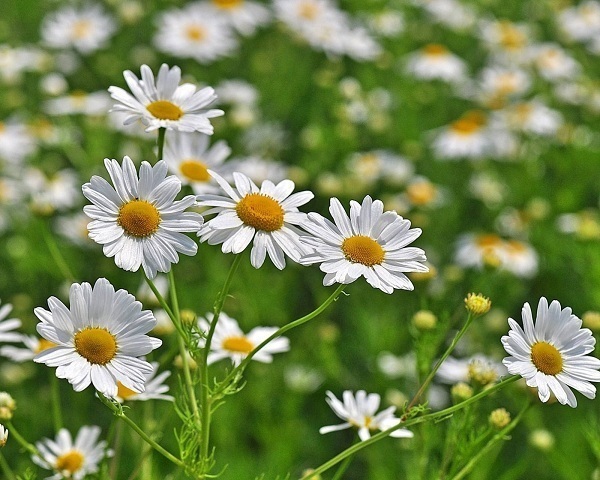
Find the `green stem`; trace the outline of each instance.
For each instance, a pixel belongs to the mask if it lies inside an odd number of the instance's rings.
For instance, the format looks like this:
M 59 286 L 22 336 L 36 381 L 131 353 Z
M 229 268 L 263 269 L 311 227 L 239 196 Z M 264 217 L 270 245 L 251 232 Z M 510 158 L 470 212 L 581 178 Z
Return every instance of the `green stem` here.
M 437 412 L 410 419 L 391 428 L 378 433 L 374 435 L 370 438 L 357 444 L 353 445 L 301 478 L 301 480 L 308 480 L 326 471 L 346 458 L 357 453 L 357 452 L 378 441 L 389 436 L 392 432 L 400 428 L 406 428 L 414 425 L 447 417 L 457 411 L 461 410 L 475 402 L 493 393 L 511 383 L 521 378 L 520 376 L 516 375 L 504 379 L 498 383 L 488 388 L 468 399 L 460 403 L 447 408 L 447 409 Z
M 340 480 L 347 469 L 353 458 L 353 456 L 351 455 L 347 457 L 341 463 L 331 480 Z
M 526 404 L 515 418 L 509 424 L 494 435 L 483 448 L 479 449 L 478 451 L 470 460 L 451 480 L 461 480 L 469 473 L 478 461 L 486 454 L 501 440 L 517 426 L 525 412 L 526 412 L 531 405 L 531 402 L 527 402 Z
M 202 432 L 201 451 L 203 459 L 208 457 L 210 436 L 211 408 L 211 401 L 209 393 L 210 390 L 208 370 L 208 357 L 210 350 L 212 339 L 232 281 L 235 273 L 242 259 L 242 255 L 236 255 L 227 276 L 223 287 L 219 293 L 213 307 L 213 315 L 206 338 L 202 356 L 202 395 L 201 399 L 202 425 Z
M 331 303 L 335 301 L 343 290 L 347 285 L 341 284 L 336 289 L 321 305 L 310 313 L 280 328 L 260 344 L 246 356 L 238 366 L 231 370 L 231 371 L 220 385 L 218 389 L 214 392 L 215 396 L 223 391 L 238 374 L 244 371 L 244 370 L 255 354 L 274 339 L 279 337 L 286 332 L 303 324 L 313 319 L 325 310 Z
M 181 336 L 185 336 L 177 317 L 176 317 L 164 298 L 160 293 L 151 279 L 144 275 L 145 280 L 148 285 L 156 297 L 161 307 L 167 314 L 172 321 L 176 329 Z
M 157 161 L 163 159 L 163 153 L 165 137 L 166 132 L 166 128 L 162 127 L 158 129 L 157 148 L 158 147 L 157 157 Z
M 407 407 L 405 411 L 404 418 L 406 418 L 406 414 L 415 406 L 433 379 L 439 368 L 455 348 L 457 344 L 469 327 L 472 322 L 473 318 L 472 314 L 469 312 L 466 322 L 455 336 L 447 350 L 444 353 L 437 362 Z
M 6 421 L 6 425 L 12 438 L 15 438 L 20 445 L 30 453 L 41 458 L 41 456 L 36 447 L 25 440 L 18 432 L 14 426 L 10 421 Z
M 61 429 L 63 424 L 61 408 L 60 395 L 60 387 L 59 380 L 56 376 L 53 371 L 50 371 L 51 395 L 52 415 L 53 419 L 53 423 L 55 432 L 57 432 Z
M 185 464 L 180 459 L 176 457 L 148 436 L 133 420 L 126 416 L 122 409 L 118 407 L 110 400 L 98 391 L 98 397 L 102 403 L 108 407 L 112 411 L 114 415 L 122 419 L 131 428 L 149 445 L 162 455 L 180 468 L 184 468 Z
M 50 227 L 45 222 L 43 233 L 44 240 L 52 257 L 61 273 L 65 279 L 71 282 L 75 282 L 75 277 L 70 269 L 68 264 L 57 245 L 53 237 L 50 232 Z
M 7 480 L 17 480 L 17 478 L 12 470 L 8 464 L 3 454 L 0 451 L 0 466 L 5 475 Z

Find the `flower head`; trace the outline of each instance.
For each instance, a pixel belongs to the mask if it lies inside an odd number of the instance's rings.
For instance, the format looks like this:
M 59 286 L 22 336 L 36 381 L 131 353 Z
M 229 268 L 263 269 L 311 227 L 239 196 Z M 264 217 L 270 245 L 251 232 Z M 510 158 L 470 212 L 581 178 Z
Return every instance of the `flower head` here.
M 132 160 L 125 156 L 121 167 L 116 160 L 105 159 L 105 164 L 114 186 L 99 176 L 93 176 L 90 182 L 83 185 L 83 193 L 93 204 L 84 207 L 84 211 L 93 221 L 88 224 L 89 236 L 98 243 L 103 245 L 104 254 L 108 257 L 115 257 L 115 262 L 119 267 L 129 271 L 137 271 L 141 265 L 149 278 L 155 278 L 157 271 L 168 272 L 172 263 L 177 263 L 179 259 L 178 254 L 195 255 L 197 248 L 196 243 L 181 232 L 197 232 L 203 221 L 201 214 L 184 211 L 195 202 L 195 197 L 190 195 L 178 201 L 173 200 L 181 189 L 181 182 L 174 176 L 167 177 L 167 164 L 162 160 L 152 166 L 147 162 L 143 162 L 140 168 L 139 179 Z
M 469 312 L 474 315 L 477 316 L 483 315 L 489 311 L 491 307 L 491 300 L 487 297 L 480 294 L 469 293 L 464 300 L 465 306 L 468 311 Z
M 285 255 L 298 262 L 303 255 L 309 252 L 299 239 L 299 230 L 294 226 L 300 224 L 305 220 L 306 214 L 298 211 L 297 207 L 303 205 L 313 198 L 312 192 L 304 191 L 291 194 L 295 186 L 291 180 L 283 180 L 276 185 L 268 180 L 263 181 L 260 188 L 247 176 L 238 172 L 234 172 L 235 190 L 222 177 L 209 171 L 228 196 L 212 195 L 198 195 L 198 205 L 213 207 L 205 214 L 218 213 L 216 217 L 207 222 L 198 233 L 201 241 L 208 241 L 210 245 L 221 244 L 223 253 L 241 253 L 253 240 L 253 247 L 251 251 L 251 263 L 256 268 L 261 268 L 267 254 L 277 268 L 282 270 L 285 266 Z
M 73 284 L 70 290 L 70 308 L 66 307 L 61 301 L 54 297 L 48 299 L 49 311 L 39 307 L 33 311 L 40 320 L 36 329 L 42 337 L 56 345 L 41 352 L 34 358 L 35 362 L 57 367 L 56 374 L 58 378 L 66 378 L 76 391 L 82 391 L 91 384 L 101 393 L 110 397 L 117 396 L 117 382 L 138 393 L 142 393 L 149 374 L 153 371 L 152 366 L 140 357 L 161 346 L 161 340 L 146 335 L 156 324 L 156 320 L 149 310 L 142 311 L 142 306 L 131 294 L 121 289 L 115 292 L 114 288 L 105 278 L 97 279 L 93 288 L 89 283 Z
M 108 89 L 113 99 L 120 103 L 115 104 L 112 111 L 121 111 L 129 114 L 124 121 L 125 126 L 140 120 L 147 126 L 146 132 L 162 128 L 190 132 L 197 131 L 202 133 L 213 134 L 213 127 L 209 119 L 223 115 L 223 110 L 205 108 L 217 98 L 212 87 L 206 87 L 197 91 L 195 86 L 188 83 L 179 85 L 181 77 L 181 69 L 176 66 L 169 69 L 168 65 L 162 64 L 159 70 L 156 82 L 151 69 L 146 65 L 141 66 L 141 80 L 129 70 L 124 72 L 124 77 L 133 95 L 118 87 L 112 86 Z
M 265 340 L 277 331 L 277 327 L 255 327 L 247 334 L 243 333 L 236 320 L 221 312 L 213 336 L 208 357 L 208 363 L 211 364 L 224 358 L 230 358 L 234 365 L 239 365 L 244 358 Z M 277 337 L 253 355 L 252 359 L 264 363 L 271 363 L 273 354 L 289 351 L 289 340 L 285 337 Z M 213 320 L 213 313 L 207 313 L 206 318 L 200 318 L 197 323 L 201 331 L 208 332 L 210 324 Z M 204 346 L 206 340 L 202 337 L 199 342 L 200 346 Z
M 337 283 L 350 284 L 363 275 L 370 285 L 390 294 L 396 289 L 413 290 L 413 285 L 403 272 L 427 271 L 425 252 L 419 248 L 406 246 L 420 236 L 421 229 L 410 229 L 410 221 L 404 219 L 394 211 L 383 212 L 383 203 L 378 200 L 373 201 L 370 196 L 366 196 L 361 204 L 352 200 L 349 218 L 337 198 L 331 198 L 329 209 L 335 224 L 316 213 L 309 213 L 307 220 L 301 226 L 313 236 L 302 236 L 301 240 L 314 249 L 314 252 L 302 258 L 303 263 L 321 263 L 320 269 L 326 274 L 322 283 L 327 286 Z
M 159 365 L 158 362 L 151 362 L 152 371 L 146 374 L 145 389 L 142 393 L 137 392 L 127 387 L 120 382 L 117 383 L 118 390 L 115 399 L 120 402 L 131 401 L 161 400 L 172 401 L 175 399 L 171 396 L 166 394 L 169 390 L 169 386 L 164 383 L 167 378 L 171 375 L 171 371 L 164 371 L 159 374 L 158 369 Z
M 32 457 L 33 462 L 41 467 L 55 471 L 56 475 L 47 478 L 47 480 L 59 480 L 66 479 L 81 480 L 89 474 L 97 472 L 99 463 L 107 455 L 111 455 L 110 451 L 106 452 L 106 441 L 97 441 L 100 434 L 100 427 L 94 426 L 84 426 L 79 430 L 74 442 L 69 431 L 63 428 L 57 434 L 55 440 L 45 438 L 35 444 L 40 454 Z
M 323 434 L 352 427 L 358 428 L 358 434 L 361 440 L 366 440 L 370 438 L 370 432 L 374 430 L 386 430 L 401 423 L 401 419 L 395 417 L 394 414 L 396 407 L 392 406 L 376 414 L 380 404 L 380 395 L 374 393 L 368 394 L 363 390 L 358 390 L 355 395 L 350 389 L 343 392 L 343 402 L 337 399 L 332 392 L 327 391 L 327 402 L 337 416 L 347 422 L 337 425 L 321 427 L 319 432 Z M 389 435 L 398 438 L 413 438 L 413 433 L 405 429 L 396 429 Z
M 525 303 L 522 310 L 523 328 L 510 317 L 508 321 L 511 329 L 507 336 L 502 336 L 502 344 L 509 356 L 502 359 L 510 374 L 522 375 L 529 387 L 537 388 L 539 397 L 542 402 L 547 402 L 552 392 L 561 404 L 567 404 L 573 408 L 577 406 L 577 400 L 571 388 L 576 389 L 589 399 L 595 398 L 596 388 L 591 382 L 600 382 L 600 359 L 587 355 L 594 350 L 595 339 L 589 329 L 581 328 L 582 322 L 568 307 L 562 309 L 560 303 L 554 299 L 549 306 L 546 297 L 540 297 L 536 318 L 534 322 L 530 305 Z
M 18 342 L 22 340 L 22 335 L 14 331 L 21 327 L 21 320 L 14 318 L 5 319 L 10 313 L 12 309 L 12 304 L 4 304 L 0 309 L 0 342 Z
M 13 397 L 7 392 L 0 392 L 0 420 L 8 420 L 12 419 L 14 411 L 16 410 L 16 403 Z

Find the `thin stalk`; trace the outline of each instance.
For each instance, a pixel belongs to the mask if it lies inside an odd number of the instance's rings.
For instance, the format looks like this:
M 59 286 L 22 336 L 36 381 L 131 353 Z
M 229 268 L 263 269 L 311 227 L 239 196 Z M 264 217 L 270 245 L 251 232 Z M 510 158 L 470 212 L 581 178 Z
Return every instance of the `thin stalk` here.
M 454 349 L 459 341 L 467 330 L 472 322 L 473 318 L 472 314 L 469 312 L 466 322 L 455 336 L 447 350 L 444 353 L 437 362 L 405 410 L 404 418 L 406 418 L 406 414 L 415 406 L 431 382 L 440 367 Z
M 201 452 L 203 458 L 207 458 L 209 450 L 210 429 L 211 415 L 211 401 L 209 393 L 210 388 L 208 370 L 208 357 L 210 350 L 212 339 L 226 298 L 235 273 L 242 259 L 242 255 L 236 255 L 230 268 L 223 287 L 218 295 L 213 308 L 213 315 L 206 338 L 204 348 L 202 354 L 202 395 L 201 399 L 202 427 Z
M 342 292 L 347 285 L 345 284 L 340 284 L 332 294 L 317 308 L 310 313 L 280 328 L 261 343 L 244 358 L 241 363 L 230 372 L 215 392 L 215 395 L 221 393 L 232 380 L 241 372 L 243 372 L 246 367 L 256 353 L 273 340 L 281 336 L 286 332 L 303 324 L 311 320 L 316 317 L 321 313 L 332 303 L 333 303 Z
M 14 426 L 10 421 L 6 421 L 6 426 L 8 429 L 12 438 L 13 438 L 25 449 L 30 453 L 36 456 L 40 457 L 40 454 L 35 446 L 26 441 L 18 432 Z
M 391 428 L 378 433 L 366 440 L 352 446 L 342 452 L 301 478 L 301 480 L 307 480 L 316 477 L 334 466 L 349 456 L 356 454 L 357 452 L 378 441 L 389 436 L 392 432 L 400 428 L 406 428 L 418 424 L 430 421 L 435 421 L 443 418 L 463 409 L 481 399 L 503 388 L 507 385 L 521 378 L 520 376 L 516 375 L 504 379 L 493 386 L 488 388 L 468 399 L 460 403 L 447 408 L 447 409 L 437 412 L 410 419 Z
M 166 130 L 167 129 L 162 127 L 158 129 L 157 148 L 158 146 L 157 159 L 158 160 L 162 160 L 163 158 L 163 153 L 165 137 Z
M 164 298 L 160 293 L 154 284 L 151 279 L 144 275 L 145 280 L 148 285 L 156 297 L 161 307 L 167 314 L 172 321 L 176 329 L 181 336 L 185 336 L 185 331 L 184 333 L 178 321 L 173 312 Z
M 54 428 L 55 432 L 57 432 L 62 428 L 63 424 L 61 408 L 60 393 L 60 388 L 59 381 L 53 371 L 50 371 L 51 394 L 52 416 Z
M 0 466 L 5 475 L 7 480 L 17 480 L 17 478 L 12 470 L 8 464 L 3 454 L 0 451 Z
M 347 469 L 353 458 L 352 454 L 343 460 L 335 473 L 331 480 L 340 480 Z
M 170 461 L 179 467 L 184 469 L 185 465 L 180 459 L 176 457 L 148 436 L 133 420 L 126 416 L 122 409 L 120 409 L 116 406 L 107 398 L 98 391 L 98 397 L 102 403 L 108 407 L 118 418 L 120 418 L 142 438 L 145 442 Z
M 66 278 L 65 279 L 71 282 L 75 282 L 75 277 L 70 269 L 68 264 L 57 245 L 53 237 L 49 231 L 49 226 L 45 223 L 43 230 L 43 234 L 44 240 L 53 259 L 62 275 Z

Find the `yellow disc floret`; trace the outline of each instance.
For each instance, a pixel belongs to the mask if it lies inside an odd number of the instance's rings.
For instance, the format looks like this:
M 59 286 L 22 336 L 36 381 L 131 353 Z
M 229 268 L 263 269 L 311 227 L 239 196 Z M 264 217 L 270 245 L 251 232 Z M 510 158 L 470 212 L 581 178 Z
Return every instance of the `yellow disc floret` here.
M 68 472 L 68 476 L 76 472 L 81 469 L 84 463 L 84 455 L 80 452 L 76 450 L 73 450 L 61 455 L 57 458 L 55 468 L 60 472 Z
M 245 224 L 254 227 L 255 229 L 270 232 L 281 229 L 284 223 L 284 211 L 279 202 L 269 196 L 259 193 L 252 193 L 247 195 L 238 202 L 235 209 L 238 216 Z
M 117 220 L 117 224 L 123 228 L 126 233 L 135 237 L 146 237 L 156 232 L 161 221 L 159 212 L 153 204 L 143 200 L 133 200 L 123 205 L 120 209 Z
M 562 371 L 563 365 L 563 359 L 561 354 L 556 347 L 546 342 L 542 341 L 534 344 L 531 349 L 531 359 L 536 368 L 541 372 L 548 375 L 556 375 Z
M 346 258 L 353 263 L 359 263 L 370 267 L 374 265 L 381 264 L 385 256 L 385 252 L 379 243 L 367 236 L 357 235 L 345 239 L 342 243 L 341 248 Z
M 118 381 L 117 384 L 117 396 L 123 399 L 124 400 L 126 400 L 135 395 L 138 393 L 130 389 Z
M 107 330 L 103 328 L 93 327 L 88 327 L 76 333 L 74 339 L 75 350 L 92 364 L 104 365 L 111 361 L 115 356 L 117 351 L 117 345 L 115 337 Z
M 254 345 L 247 338 L 243 336 L 237 337 L 230 337 L 224 340 L 222 344 L 223 348 L 231 352 L 238 353 L 248 354 L 254 349 Z
M 189 181 L 196 182 L 207 182 L 210 178 L 206 164 L 199 160 L 193 159 L 186 159 L 180 163 L 180 171 Z
M 218 8 L 227 9 L 233 9 L 238 7 L 242 4 L 244 0 L 212 0 L 213 4 L 215 4 Z
M 146 106 L 146 109 L 156 118 L 162 120 L 179 120 L 184 114 L 183 110 L 178 106 L 169 101 L 163 100 L 159 100 L 151 103 Z

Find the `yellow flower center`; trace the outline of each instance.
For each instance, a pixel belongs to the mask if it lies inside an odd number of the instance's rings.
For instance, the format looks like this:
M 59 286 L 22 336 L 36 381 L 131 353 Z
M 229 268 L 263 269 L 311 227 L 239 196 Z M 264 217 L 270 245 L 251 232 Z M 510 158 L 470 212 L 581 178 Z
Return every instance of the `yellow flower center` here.
M 345 239 L 342 243 L 341 248 L 346 258 L 353 263 L 359 263 L 370 267 L 374 265 L 379 264 L 384 260 L 385 252 L 379 243 L 367 236 L 357 235 Z
M 189 180 L 195 182 L 206 182 L 210 180 L 210 175 L 208 172 L 206 164 L 198 160 L 192 159 L 188 159 L 181 162 L 180 167 L 180 172 Z
M 446 47 L 440 44 L 428 44 L 423 48 L 423 52 L 428 56 L 442 56 L 447 55 L 448 51 Z
M 117 385 L 117 396 L 125 400 L 137 394 L 138 393 L 134 391 L 125 386 L 120 382 L 118 380 Z
M 303 18 L 307 20 L 314 20 L 317 16 L 319 12 L 318 6 L 311 2 L 304 2 L 299 6 L 298 15 Z
M 236 206 L 236 212 L 239 218 L 247 225 L 254 227 L 255 229 L 269 232 L 278 230 L 284 225 L 284 211 L 279 202 L 269 196 L 259 193 L 250 193 L 240 200 Z
M 472 112 L 467 112 L 464 116 L 451 124 L 451 128 L 455 133 L 463 135 L 470 135 L 480 130 L 486 122 L 484 115 L 480 112 L 476 111 L 470 111 Z
M 242 4 L 244 0 L 212 0 L 212 1 L 218 8 L 227 9 L 233 9 L 238 7 Z
M 79 20 L 74 23 L 72 29 L 72 34 L 75 39 L 83 39 L 89 35 L 92 25 L 90 21 L 86 20 Z
M 84 455 L 78 451 L 72 450 L 60 456 L 56 459 L 56 464 L 55 468 L 60 472 L 68 472 L 69 476 L 74 473 L 81 469 L 84 463 Z
M 146 109 L 156 118 L 162 120 L 179 120 L 184 114 L 183 110 L 178 106 L 169 101 L 163 100 L 159 100 L 153 102 L 146 106 Z
M 526 41 L 526 36 L 515 26 L 509 22 L 502 22 L 499 27 L 500 43 L 505 49 L 510 50 L 517 50 L 521 48 L 525 45 Z
M 38 339 L 38 343 L 37 347 L 35 351 L 36 353 L 40 353 L 48 349 L 56 346 L 56 344 L 50 341 L 43 338 Z
M 432 202 L 436 197 L 437 190 L 435 186 L 431 183 L 427 181 L 423 181 L 419 182 L 416 182 L 408 186 L 406 190 L 407 195 L 412 204 L 421 206 L 426 205 Z
M 224 349 L 232 352 L 239 353 L 248 354 L 254 349 L 254 345 L 244 336 L 238 337 L 230 337 L 224 340 L 222 346 Z
M 161 220 L 160 215 L 156 207 L 147 201 L 139 200 L 133 200 L 121 206 L 117 220 L 117 224 L 123 228 L 126 233 L 135 237 L 146 237 L 156 232 Z
M 115 357 L 117 350 L 117 345 L 115 337 L 107 330 L 103 328 L 93 327 L 89 327 L 76 333 L 74 338 L 75 350 L 83 357 L 93 364 L 105 365 Z
M 198 25 L 191 25 L 186 28 L 185 33 L 188 39 L 194 42 L 199 42 L 203 41 L 206 37 L 206 30 L 202 27 Z
M 563 365 L 563 359 L 561 354 L 556 347 L 546 342 L 541 341 L 534 344 L 531 349 L 531 359 L 536 368 L 543 373 L 549 375 L 556 375 L 562 371 Z

